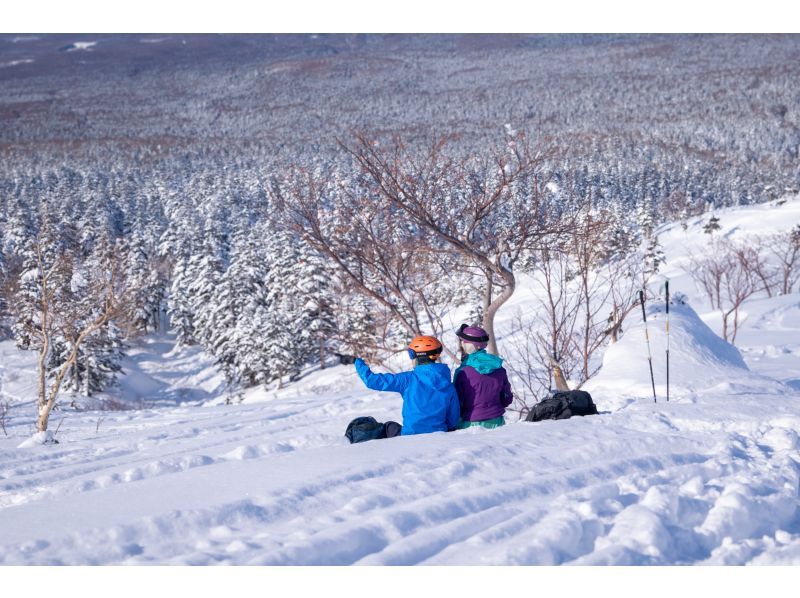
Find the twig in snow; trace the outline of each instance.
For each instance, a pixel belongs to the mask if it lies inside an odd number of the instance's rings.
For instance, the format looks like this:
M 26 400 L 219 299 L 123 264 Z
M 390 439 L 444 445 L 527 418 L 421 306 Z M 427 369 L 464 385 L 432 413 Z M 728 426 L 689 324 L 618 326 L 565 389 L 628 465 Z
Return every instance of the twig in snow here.
M 53 434 L 53 439 L 57 435 L 60 428 L 66 416 L 62 417 L 62 418 Z
M 5 436 L 8 436 L 5 426 L 5 422 L 6 416 L 9 410 L 9 403 L 6 401 L 2 401 L 0 404 L 0 426 L 2 429 Z

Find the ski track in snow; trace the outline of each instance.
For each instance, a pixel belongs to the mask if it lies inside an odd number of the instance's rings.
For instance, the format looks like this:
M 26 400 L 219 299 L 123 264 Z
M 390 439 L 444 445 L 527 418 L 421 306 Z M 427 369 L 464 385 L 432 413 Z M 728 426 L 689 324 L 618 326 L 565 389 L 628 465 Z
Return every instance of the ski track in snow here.
M 147 419 L 128 413 L 110 416 L 95 435 L 96 414 L 82 414 L 57 447 L 7 450 L 0 474 L 0 527 L 10 532 L 0 541 L 0 562 L 7 564 L 103 564 L 160 563 L 183 564 L 626 564 L 750 562 L 772 549 L 795 563 L 800 534 L 797 518 L 798 470 L 797 403 L 777 408 L 783 415 L 755 424 L 752 419 L 698 420 L 694 403 L 658 407 L 640 403 L 619 413 L 564 422 L 516 423 L 494 431 L 473 430 L 349 446 L 340 435 L 345 422 L 374 403 L 374 394 L 362 402 L 356 393 L 339 397 L 337 410 L 327 410 L 334 424 L 319 430 L 319 414 L 330 400 L 305 396 L 237 406 L 178 407 Z M 65 523 L 64 513 L 79 513 L 76 523 Z

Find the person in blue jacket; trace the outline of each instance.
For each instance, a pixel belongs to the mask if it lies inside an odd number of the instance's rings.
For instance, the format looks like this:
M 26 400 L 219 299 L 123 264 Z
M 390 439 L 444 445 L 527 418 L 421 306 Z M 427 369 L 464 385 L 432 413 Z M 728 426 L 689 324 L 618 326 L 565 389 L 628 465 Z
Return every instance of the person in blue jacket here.
M 460 417 L 460 403 L 454 386 L 451 381 L 449 367 L 437 361 L 441 355 L 443 345 L 433 336 L 417 336 L 409 345 L 409 356 L 416 364 L 412 371 L 395 374 L 381 374 L 372 372 L 367 364 L 361 359 L 356 359 L 354 365 L 359 376 L 367 387 L 373 390 L 399 392 L 403 398 L 401 435 L 409 435 L 454 430 L 458 426 Z M 387 426 L 387 436 L 396 435 L 396 427 L 393 435 Z

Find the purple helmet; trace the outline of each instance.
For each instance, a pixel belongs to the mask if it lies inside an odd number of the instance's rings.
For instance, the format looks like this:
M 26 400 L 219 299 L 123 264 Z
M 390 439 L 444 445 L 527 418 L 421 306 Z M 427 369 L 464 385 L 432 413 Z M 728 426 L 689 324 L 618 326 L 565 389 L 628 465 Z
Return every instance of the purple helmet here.
M 462 341 L 471 343 L 475 345 L 480 349 L 484 348 L 488 345 L 489 337 L 488 333 L 482 328 L 474 326 L 469 326 L 466 324 L 462 324 L 460 328 L 456 332 L 456 334 Z

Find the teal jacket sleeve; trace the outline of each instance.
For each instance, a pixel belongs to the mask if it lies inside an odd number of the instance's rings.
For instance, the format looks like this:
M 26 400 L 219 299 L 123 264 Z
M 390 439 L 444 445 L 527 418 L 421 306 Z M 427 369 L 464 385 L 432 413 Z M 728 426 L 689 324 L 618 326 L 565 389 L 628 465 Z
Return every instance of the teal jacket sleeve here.
M 354 363 L 357 373 L 367 387 L 373 390 L 398 392 L 402 394 L 407 388 L 413 374 L 410 372 L 404 372 L 397 374 L 381 374 L 372 372 L 368 365 L 362 359 L 358 358 Z

